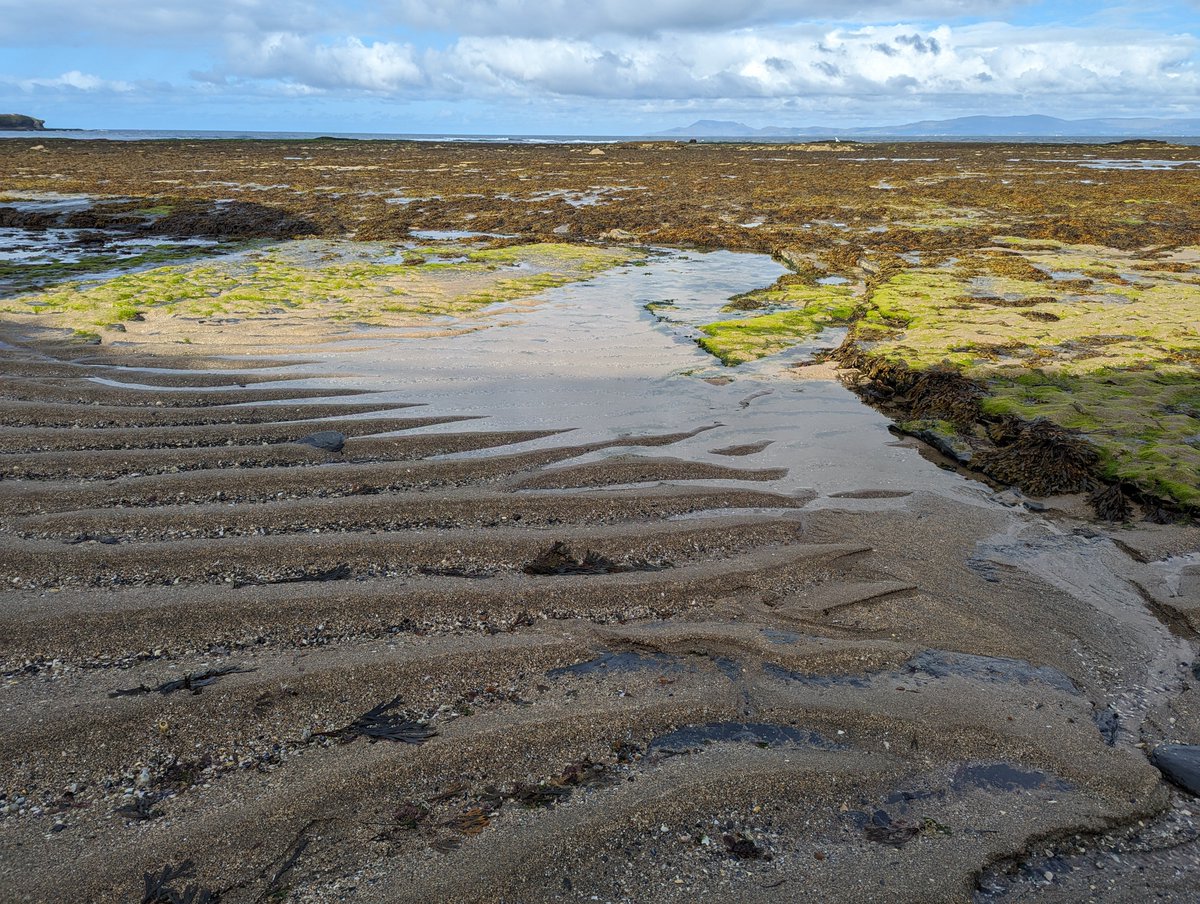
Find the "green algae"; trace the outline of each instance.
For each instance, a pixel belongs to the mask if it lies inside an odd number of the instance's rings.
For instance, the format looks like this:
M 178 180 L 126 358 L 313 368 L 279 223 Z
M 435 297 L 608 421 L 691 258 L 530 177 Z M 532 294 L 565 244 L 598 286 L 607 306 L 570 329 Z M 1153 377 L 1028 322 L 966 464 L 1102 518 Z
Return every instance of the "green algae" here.
M 854 310 L 853 292 L 848 288 L 841 286 L 822 286 L 810 284 L 806 278 L 787 274 L 770 287 L 751 291 L 733 297 L 723 310 L 731 312 L 735 311 L 780 308 L 809 308 L 833 311 L 839 309 L 842 317 L 847 320 Z
M 217 253 L 228 253 L 228 247 L 211 248 L 189 244 L 172 244 L 159 245 L 133 254 L 124 254 L 117 252 L 84 255 L 73 261 L 32 262 L 14 261 L 0 261 L 0 287 L 10 292 L 19 293 L 45 289 L 87 276 L 147 268 Z
M 164 203 L 146 207 L 142 207 L 127 211 L 130 215 L 156 218 L 170 215 L 175 209 L 174 205 Z
M 957 461 L 970 462 L 974 453 L 972 448 L 960 429 L 949 421 L 938 419 L 919 419 L 898 422 L 896 426 L 902 432 L 919 438 L 947 456 Z
M 734 366 L 790 349 L 828 327 L 847 323 L 854 310 L 853 304 L 834 303 L 827 306 L 816 306 L 801 310 L 788 310 L 742 319 L 721 321 L 700 327 L 703 336 L 697 341 L 700 346 L 727 366 Z
M 1094 246 L 1058 246 L 1010 241 L 1028 260 L 1019 266 L 1002 265 L 1011 273 L 1031 266 L 1048 271 L 1077 271 L 1111 277 L 1137 270 L 1137 285 L 1119 284 L 1115 278 L 1082 294 L 1057 292 L 1055 280 L 1016 279 L 998 275 L 981 276 L 995 261 L 979 253 L 949 269 L 913 268 L 891 276 L 869 290 L 864 309 L 852 327 L 849 342 L 870 360 L 888 362 L 921 371 L 945 367 L 983 386 L 982 413 L 989 419 L 1043 420 L 1079 433 L 1097 450 L 1099 475 L 1182 505 L 1200 506 L 1200 289 L 1196 282 L 1198 268 L 1134 257 Z
M 995 416 L 1014 416 L 1027 420 L 1045 418 L 1059 425 L 1083 433 L 1101 453 L 1100 471 L 1106 478 L 1129 482 L 1148 492 L 1189 505 L 1200 505 L 1200 402 L 1200 373 L 1196 369 L 1167 364 L 1151 369 L 1101 369 L 1085 375 L 1048 374 L 1036 370 L 1017 378 L 993 377 L 986 382 L 991 395 L 982 402 L 984 413 Z
M 784 351 L 819 333 L 826 327 L 848 324 L 857 310 L 857 298 L 848 287 L 814 285 L 814 278 L 819 271 L 785 274 L 771 286 L 734 296 L 722 310 L 729 312 L 766 310 L 770 312 L 756 316 L 715 322 L 699 327 L 703 336 L 697 340 L 700 346 L 728 366 L 734 366 Z
M 69 283 L 38 294 L 0 301 L 0 312 L 31 314 L 55 320 L 57 325 L 84 328 L 137 319 L 148 314 L 192 318 L 226 317 L 255 318 L 296 311 L 332 320 L 382 324 L 391 321 L 466 316 L 498 302 L 512 302 L 589 276 L 632 259 L 634 252 L 574 245 L 532 244 L 493 250 L 464 248 L 461 261 L 429 261 L 430 256 L 454 253 L 445 247 L 407 250 L 398 262 L 377 252 L 372 255 L 339 247 L 318 256 L 307 252 L 308 246 L 297 243 L 201 264 L 162 267 L 118 276 L 100 284 Z

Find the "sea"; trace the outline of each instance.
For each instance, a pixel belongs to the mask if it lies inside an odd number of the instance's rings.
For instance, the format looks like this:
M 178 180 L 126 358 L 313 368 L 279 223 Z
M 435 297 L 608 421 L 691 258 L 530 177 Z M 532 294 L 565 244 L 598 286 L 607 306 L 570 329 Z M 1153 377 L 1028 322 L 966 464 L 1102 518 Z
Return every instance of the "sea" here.
M 374 133 L 358 132 L 213 131 L 201 130 L 103 130 L 73 129 L 30 132 L 0 131 L 0 138 L 130 141 L 159 140 L 272 140 L 281 141 L 314 140 L 324 138 L 370 141 L 414 141 L 438 143 L 487 143 L 525 145 L 566 144 L 614 144 L 628 142 L 661 141 L 689 142 L 689 137 L 673 135 L 494 135 Z M 935 142 L 969 143 L 1108 144 L 1128 138 L 1139 138 L 1148 136 L 1055 136 L 880 135 L 847 137 L 847 141 L 860 143 Z M 837 134 L 832 132 L 827 135 L 754 137 L 734 136 L 704 136 L 696 139 L 700 143 L 791 144 L 836 140 Z M 1153 140 L 1200 147 L 1200 136 L 1153 136 Z

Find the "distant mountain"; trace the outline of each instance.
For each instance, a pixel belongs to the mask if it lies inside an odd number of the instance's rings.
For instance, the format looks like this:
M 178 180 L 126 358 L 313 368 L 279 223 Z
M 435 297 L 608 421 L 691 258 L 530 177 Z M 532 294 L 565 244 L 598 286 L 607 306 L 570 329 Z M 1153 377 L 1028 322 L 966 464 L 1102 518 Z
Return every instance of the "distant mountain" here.
M 0 131 L 44 131 L 44 121 L 20 114 L 0 114 Z
M 762 134 L 765 130 L 754 128 L 738 122 L 713 120 L 698 120 L 689 126 L 679 127 L 651 134 L 655 136 L 700 137 L 750 137 Z
M 1174 120 L 1151 118 L 1102 118 L 1067 120 L 1041 115 L 1022 116 L 973 116 L 939 120 L 925 120 L 892 126 L 842 128 L 825 126 L 756 128 L 732 121 L 700 120 L 691 125 L 653 133 L 653 137 L 764 138 L 789 137 L 803 138 L 954 137 L 1112 137 L 1116 138 L 1200 136 L 1200 119 Z

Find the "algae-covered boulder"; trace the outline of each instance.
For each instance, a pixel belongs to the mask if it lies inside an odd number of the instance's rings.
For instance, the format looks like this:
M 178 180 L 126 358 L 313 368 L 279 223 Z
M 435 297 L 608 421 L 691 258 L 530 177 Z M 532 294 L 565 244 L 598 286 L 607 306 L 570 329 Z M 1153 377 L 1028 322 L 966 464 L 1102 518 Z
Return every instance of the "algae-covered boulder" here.
M 29 116 L 18 114 L 0 114 L 0 130 L 9 131 L 44 131 L 44 121 Z
M 950 458 L 963 463 L 970 463 L 974 456 L 974 451 L 965 437 L 950 423 L 942 420 L 921 419 L 899 422 L 896 427 L 903 432 L 922 440 Z

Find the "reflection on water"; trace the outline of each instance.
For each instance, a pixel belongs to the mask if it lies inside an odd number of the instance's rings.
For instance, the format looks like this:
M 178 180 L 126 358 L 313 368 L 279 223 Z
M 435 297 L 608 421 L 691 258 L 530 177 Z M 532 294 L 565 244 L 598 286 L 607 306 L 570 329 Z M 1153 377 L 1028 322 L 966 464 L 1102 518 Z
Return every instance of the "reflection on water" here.
M 535 304 L 494 311 L 488 328 L 454 336 L 429 335 L 398 339 L 365 337 L 325 347 L 315 369 L 343 374 L 350 383 L 388 392 L 398 400 L 427 402 L 427 413 L 484 417 L 478 429 L 573 429 L 572 444 L 645 433 L 684 432 L 711 425 L 712 429 L 668 447 L 638 452 L 728 464 L 730 459 L 712 451 L 761 442 L 762 450 L 737 460 L 750 468 L 788 468 L 788 477 L 767 486 L 786 493 L 810 487 L 826 493 L 872 488 L 939 491 L 978 500 L 980 492 L 968 481 L 926 461 L 911 448 L 894 445 L 888 421 L 836 381 L 802 379 L 791 365 L 809 356 L 815 348 L 837 346 L 842 334 L 829 330 L 810 345 L 734 368 L 725 367 L 695 344 L 695 326 L 731 316 L 721 310 L 733 295 L 772 284 L 786 270 L 768 256 L 722 252 L 655 252 L 644 266 L 626 266 L 541 294 Z M 669 321 L 662 320 L 644 306 L 670 300 Z M 904 504 L 901 498 L 865 503 L 874 506 Z M 562 444 L 560 437 L 537 442 L 540 446 Z

